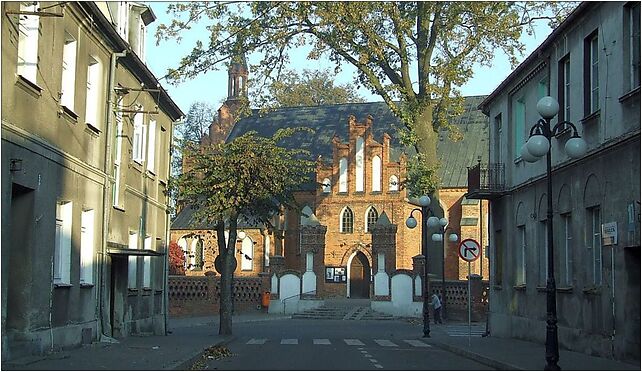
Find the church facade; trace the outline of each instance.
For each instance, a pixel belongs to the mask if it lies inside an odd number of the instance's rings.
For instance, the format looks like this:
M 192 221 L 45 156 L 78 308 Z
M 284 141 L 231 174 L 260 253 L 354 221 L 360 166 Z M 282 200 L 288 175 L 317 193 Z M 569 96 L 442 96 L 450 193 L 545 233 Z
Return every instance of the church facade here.
M 301 208 L 285 211 L 272 222 L 277 231 L 239 221 L 238 231 L 242 233 L 237 243 L 237 265 L 235 276 L 256 276 L 273 272 L 275 268 L 294 271 L 302 275 L 313 270 L 318 280 L 312 291 L 316 297 L 326 298 L 331 297 L 371 298 L 373 274 L 379 266 L 389 272 L 399 269 L 412 269 L 414 257 L 421 254 L 421 228 L 410 229 L 404 224 L 415 206 L 410 203 L 404 186 L 408 156 L 415 150 L 403 148 L 395 134 L 399 123 L 384 102 L 282 108 L 234 121 L 227 122 L 243 90 L 248 69 L 234 65 L 230 70 L 229 100 L 219 109 L 219 116 L 201 142 L 206 144 L 232 140 L 249 131 L 256 131 L 259 135 L 270 136 L 280 128 L 305 126 L 313 129 L 315 133 L 298 133 L 285 142 L 285 146 L 306 148 L 317 160 L 316 171 L 294 196 Z M 452 142 L 441 132 L 438 147 L 441 185 L 439 204 L 449 222 L 445 234 L 456 233 L 461 239 L 472 238 L 481 242 L 483 247 L 487 244 L 486 205 L 463 197 L 467 186 L 467 166 L 474 165 L 479 157 L 487 153 L 488 121 L 476 107 L 483 97 L 466 97 L 466 111 L 455 123 L 464 135 L 464 141 Z M 195 225 L 191 217 L 193 210 L 188 207 L 179 212 L 171 226 L 171 239 L 181 246 L 186 255 L 186 275 L 204 275 L 208 272 L 215 272 L 214 262 L 217 252 L 214 227 Z M 428 270 L 433 277 L 454 280 L 466 279 L 468 272 L 457 255 L 458 242 L 431 244 L 428 254 Z M 373 252 L 372 229 L 380 221 L 395 230 L 394 241 L 384 245 L 385 251 Z M 488 260 L 483 257 L 473 265 L 472 272 L 488 277 Z M 313 239 L 314 252 L 305 251 Z

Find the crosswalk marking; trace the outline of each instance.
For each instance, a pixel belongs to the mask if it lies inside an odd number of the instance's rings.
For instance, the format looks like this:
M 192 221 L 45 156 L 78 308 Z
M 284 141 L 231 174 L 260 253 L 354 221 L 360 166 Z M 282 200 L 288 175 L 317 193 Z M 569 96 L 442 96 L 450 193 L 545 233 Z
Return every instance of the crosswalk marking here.
M 281 342 L 282 345 L 286 344 L 293 345 L 297 345 L 298 343 L 298 339 L 282 339 Z
M 364 346 L 365 344 L 359 340 L 357 339 L 344 339 L 344 341 L 347 345 L 356 346 Z
M 430 345 L 426 344 L 419 340 L 402 340 L 405 342 L 415 347 L 431 347 Z
M 329 345 L 331 344 L 329 339 L 313 339 L 313 344 L 318 345 Z
M 266 339 L 256 339 L 252 338 L 245 344 L 263 344 L 268 340 Z
M 381 369 L 384 367 L 378 364 L 374 364 L 375 367 Z
M 466 337 L 469 335 L 469 331 L 468 326 L 464 325 L 459 326 L 458 324 L 454 326 L 447 326 L 445 329 L 447 335 L 454 337 Z M 481 326 L 472 326 L 470 332 L 471 337 L 478 337 L 485 333 L 485 328 Z
M 397 347 L 398 345 L 388 340 L 379 339 L 375 339 L 374 342 L 375 342 L 381 346 L 388 347 Z

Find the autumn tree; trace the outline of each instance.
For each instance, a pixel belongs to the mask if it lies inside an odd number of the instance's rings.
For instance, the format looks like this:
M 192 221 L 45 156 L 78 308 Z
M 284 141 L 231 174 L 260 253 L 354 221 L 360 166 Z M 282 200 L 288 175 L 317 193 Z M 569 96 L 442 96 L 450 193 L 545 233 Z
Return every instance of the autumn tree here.
M 190 156 L 193 160 L 191 169 L 179 177 L 177 181 L 180 202 L 194 209 L 193 219 L 195 223 L 215 226 L 218 250 L 219 254 L 216 259 L 221 277 L 219 334 L 228 335 L 232 333 L 232 278 L 236 263 L 235 253 L 238 222 L 240 218 L 250 223 L 261 224 L 272 228 L 271 219 L 278 214 L 281 206 L 296 207 L 292 193 L 304 183 L 309 181 L 309 175 L 313 170 L 313 162 L 309 160 L 309 153 L 299 149 L 290 149 L 279 146 L 279 141 L 304 128 L 278 130 L 272 138 L 260 137 L 254 132 L 249 132 L 227 143 L 207 146 L 190 150 Z M 225 233 L 226 229 L 230 234 L 226 242 Z
M 181 172 L 183 152 L 188 143 L 199 144 L 202 136 L 207 133 L 210 125 L 214 118 L 214 110 L 211 104 L 204 102 L 195 102 L 191 104 L 185 119 L 174 127 L 174 146 L 172 150 L 172 175 L 176 176 Z
M 185 275 L 185 269 L 184 265 L 185 261 L 185 255 L 181 247 L 175 241 L 171 241 L 169 247 L 169 271 L 170 275 Z
M 365 99 L 357 93 L 355 87 L 349 84 L 345 84 L 335 85 L 334 80 L 336 75 L 332 73 L 329 69 L 319 70 L 312 70 L 304 69 L 301 74 L 294 70 L 288 70 L 281 74 L 279 79 L 272 82 L 267 89 L 267 93 L 260 90 L 252 90 L 252 102 L 262 107 L 280 107 L 313 106 L 350 103 L 360 103 L 365 102 Z

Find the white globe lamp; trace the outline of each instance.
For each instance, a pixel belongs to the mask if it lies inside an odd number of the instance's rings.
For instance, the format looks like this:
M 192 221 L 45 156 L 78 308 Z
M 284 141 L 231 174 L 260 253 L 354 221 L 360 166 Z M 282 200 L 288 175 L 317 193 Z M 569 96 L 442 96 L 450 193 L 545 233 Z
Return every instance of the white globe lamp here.
M 435 234 L 432 234 L 432 240 L 436 242 L 440 242 L 442 241 L 442 237 L 441 234 L 437 233 L 433 233 Z
M 428 218 L 427 223 L 430 228 L 434 228 L 438 226 L 439 222 L 439 220 L 437 217 L 433 216 L 432 216 Z
M 238 231 L 237 237 L 238 239 L 243 240 L 245 239 L 247 235 L 246 234 L 244 231 L 240 231 L 239 233 Z
M 444 227 L 448 224 L 448 220 L 444 217 L 443 217 L 439 219 L 439 224 L 442 226 L 440 227 Z
M 411 229 L 414 229 L 417 225 L 417 221 L 415 218 L 411 216 L 406 221 L 406 226 Z
M 458 240 L 458 235 L 453 233 L 449 235 L 448 240 L 451 242 L 457 242 Z
M 427 207 L 430 204 L 431 200 L 429 196 L 423 195 L 418 199 L 419 205 L 423 207 Z
M 540 99 L 537 104 L 537 110 L 540 115 L 545 119 L 550 119 L 554 117 L 558 113 L 559 109 L 559 104 L 554 98 L 549 96 L 545 96 Z
M 572 158 L 576 159 L 582 157 L 587 151 L 587 144 L 582 138 L 578 137 L 572 137 L 566 142 L 565 146 L 565 150 L 568 155 Z
M 538 158 L 546 155 L 550 147 L 550 143 L 544 135 L 538 134 L 530 137 L 526 144 L 527 149 L 530 154 Z
M 520 153 L 522 159 L 528 163 L 532 163 L 537 162 L 540 158 L 533 155 L 529 152 L 526 143 L 522 145 Z

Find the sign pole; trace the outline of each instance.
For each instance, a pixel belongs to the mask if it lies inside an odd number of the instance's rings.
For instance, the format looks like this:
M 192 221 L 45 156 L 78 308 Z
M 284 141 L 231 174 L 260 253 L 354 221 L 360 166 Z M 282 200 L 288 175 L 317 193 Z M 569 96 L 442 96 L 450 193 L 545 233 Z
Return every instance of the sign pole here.
M 468 265 L 468 345 L 470 348 L 471 330 L 471 284 L 470 280 L 471 276 L 471 263 L 469 260 Z

